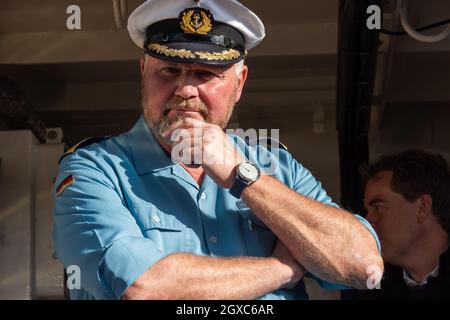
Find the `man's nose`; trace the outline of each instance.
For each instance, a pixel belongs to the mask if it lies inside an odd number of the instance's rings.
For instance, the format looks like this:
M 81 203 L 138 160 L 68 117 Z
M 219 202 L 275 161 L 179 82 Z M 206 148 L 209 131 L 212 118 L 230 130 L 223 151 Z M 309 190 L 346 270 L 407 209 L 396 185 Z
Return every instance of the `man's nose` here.
M 185 77 L 180 77 L 177 82 L 176 90 L 175 91 L 175 95 L 185 99 L 195 98 L 199 96 L 198 85 L 192 77 L 188 75 L 183 76 Z
M 368 222 L 375 228 L 376 224 L 376 215 L 372 212 L 373 211 L 369 209 L 367 214 L 366 217 L 365 217 Z

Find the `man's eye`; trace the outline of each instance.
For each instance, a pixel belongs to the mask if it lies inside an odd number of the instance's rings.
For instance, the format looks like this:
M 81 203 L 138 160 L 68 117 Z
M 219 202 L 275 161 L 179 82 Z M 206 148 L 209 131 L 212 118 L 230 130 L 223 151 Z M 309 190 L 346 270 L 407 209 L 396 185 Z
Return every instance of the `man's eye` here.
M 163 70 L 162 71 L 166 73 L 166 74 L 175 75 L 179 74 L 181 73 L 181 69 L 180 68 L 172 67 L 165 67 L 161 69 Z
M 210 80 L 219 76 L 215 73 L 207 70 L 197 70 L 196 72 L 196 76 L 201 79 L 204 80 Z

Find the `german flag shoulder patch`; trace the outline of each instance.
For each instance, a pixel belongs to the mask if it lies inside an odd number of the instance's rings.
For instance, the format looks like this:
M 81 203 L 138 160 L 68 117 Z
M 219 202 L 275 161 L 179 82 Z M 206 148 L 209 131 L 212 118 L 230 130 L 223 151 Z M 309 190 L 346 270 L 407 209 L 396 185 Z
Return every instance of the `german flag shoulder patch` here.
M 58 163 L 61 163 L 62 159 L 66 156 L 73 153 L 77 150 L 81 148 L 89 145 L 93 143 L 100 142 L 109 138 L 111 137 L 109 136 L 102 136 L 100 137 L 91 137 L 87 138 L 76 144 L 67 150 L 60 158 Z
M 56 195 L 57 197 L 62 194 L 65 189 L 71 185 L 75 183 L 75 180 L 72 174 L 71 174 L 63 180 L 59 185 L 56 190 Z

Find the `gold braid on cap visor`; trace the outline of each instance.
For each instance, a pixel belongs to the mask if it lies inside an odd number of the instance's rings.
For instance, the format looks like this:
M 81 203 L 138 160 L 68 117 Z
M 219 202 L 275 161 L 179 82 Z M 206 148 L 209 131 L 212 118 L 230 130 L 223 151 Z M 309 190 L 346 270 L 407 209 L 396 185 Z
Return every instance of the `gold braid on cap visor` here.
M 215 52 L 197 51 L 193 52 L 189 50 L 183 49 L 171 49 L 164 45 L 161 45 L 157 43 L 152 43 L 147 46 L 148 49 L 157 53 L 160 54 L 171 57 L 175 57 L 191 59 L 198 57 L 199 59 L 208 60 L 230 60 L 238 58 L 242 55 L 240 52 L 234 49 L 230 49 L 219 52 Z

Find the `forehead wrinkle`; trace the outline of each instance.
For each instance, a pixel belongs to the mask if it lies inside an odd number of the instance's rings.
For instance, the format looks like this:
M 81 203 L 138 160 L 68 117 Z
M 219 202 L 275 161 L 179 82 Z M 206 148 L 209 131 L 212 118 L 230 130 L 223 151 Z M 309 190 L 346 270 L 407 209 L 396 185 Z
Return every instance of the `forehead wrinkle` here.
M 223 73 L 231 69 L 237 64 L 233 64 L 224 66 L 217 66 L 198 63 L 182 62 L 166 60 L 159 59 L 151 56 L 145 55 L 146 59 L 150 65 L 157 66 L 161 66 L 163 65 L 173 67 L 179 67 L 179 68 L 191 71 L 200 70 L 208 70 L 213 71 L 217 73 Z

